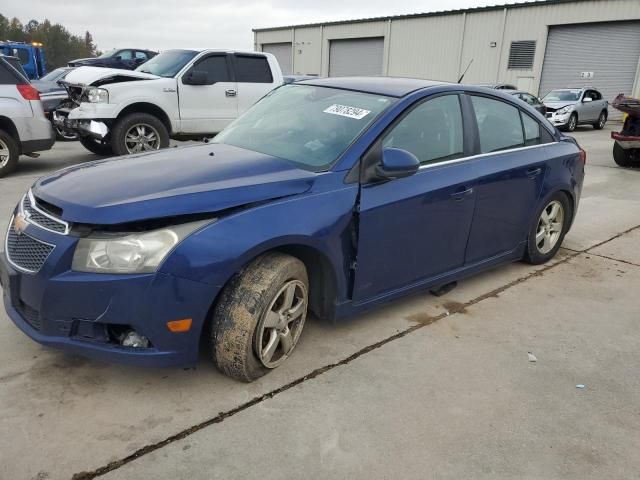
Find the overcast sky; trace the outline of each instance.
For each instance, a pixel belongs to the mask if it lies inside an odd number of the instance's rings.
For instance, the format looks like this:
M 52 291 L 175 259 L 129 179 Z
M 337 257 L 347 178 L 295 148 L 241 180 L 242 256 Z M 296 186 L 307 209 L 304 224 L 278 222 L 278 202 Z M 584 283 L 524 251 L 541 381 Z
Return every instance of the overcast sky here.
M 87 29 L 91 32 L 100 50 L 123 47 L 135 47 L 159 50 L 177 47 L 198 47 L 248 49 L 253 47 L 252 28 L 272 27 L 294 24 L 362 18 L 409 13 L 428 12 L 489 5 L 503 2 L 482 0 L 394 0 L 276 0 L 269 2 L 250 0 L 212 0 L 66 0 L 62 1 L 42 0 L 1 0 L 0 13 L 10 18 L 16 16 L 25 24 L 31 19 L 42 20 L 46 18 L 62 24 L 75 34 L 83 34 Z

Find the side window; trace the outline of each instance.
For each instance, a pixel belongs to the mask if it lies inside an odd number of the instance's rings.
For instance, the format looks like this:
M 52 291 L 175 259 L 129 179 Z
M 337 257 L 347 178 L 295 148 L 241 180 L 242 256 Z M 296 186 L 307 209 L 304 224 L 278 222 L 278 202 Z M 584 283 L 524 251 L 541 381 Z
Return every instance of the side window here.
M 593 100 L 594 101 L 600 100 L 602 98 L 599 92 L 598 92 L 594 90 L 590 90 L 589 93 L 589 95 Z
M 148 58 L 146 52 L 141 51 L 137 51 L 136 50 L 135 55 L 136 60 L 145 60 L 145 62 Z
M 272 83 L 273 81 L 271 70 L 266 57 L 260 56 L 249 56 L 235 55 L 236 65 L 236 79 L 238 82 L 253 83 Z
M 227 64 L 227 59 L 225 55 L 215 55 L 207 57 L 195 64 L 194 69 L 201 70 L 206 72 L 209 85 L 219 82 L 231 82 Z
M 520 147 L 524 145 L 524 141 L 522 128 L 519 111 L 516 107 L 507 104 L 501 101 L 477 96 L 471 96 L 472 101 L 478 126 L 480 141 L 481 153 L 487 153 L 512 148 Z
M 390 132 L 386 134 L 382 142 L 383 147 L 401 148 L 412 153 L 420 160 L 421 164 L 427 164 L 462 157 L 464 152 L 463 139 L 463 127 L 460 103 L 458 95 L 445 95 L 422 103 L 409 112 Z
M 521 112 L 522 119 L 522 123 L 524 130 L 525 144 L 526 146 L 537 145 L 542 143 L 541 138 L 541 127 L 539 123 L 524 112 Z
M 122 60 L 132 60 L 133 56 L 133 52 L 130 50 L 123 50 L 119 52 L 118 53 L 117 55 L 121 57 Z

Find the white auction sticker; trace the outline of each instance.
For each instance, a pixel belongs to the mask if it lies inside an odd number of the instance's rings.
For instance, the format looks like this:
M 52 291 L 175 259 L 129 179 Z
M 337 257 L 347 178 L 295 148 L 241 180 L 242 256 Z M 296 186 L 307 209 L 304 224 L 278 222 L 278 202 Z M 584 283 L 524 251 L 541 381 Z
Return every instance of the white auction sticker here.
M 370 113 L 370 111 L 356 107 L 334 104 L 327 108 L 322 112 L 326 113 L 333 114 L 360 120 Z

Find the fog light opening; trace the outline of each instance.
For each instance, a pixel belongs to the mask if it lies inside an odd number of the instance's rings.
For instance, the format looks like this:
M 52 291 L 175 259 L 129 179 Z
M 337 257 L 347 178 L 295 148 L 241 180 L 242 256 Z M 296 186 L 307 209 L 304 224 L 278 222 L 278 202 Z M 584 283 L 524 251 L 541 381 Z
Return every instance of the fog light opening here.
M 140 334 L 134 330 L 128 330 L 121 335 L 120 340 L 120 344 L 125 347 L 140 348 L 149 348 L 150 343 L 148 338 Z

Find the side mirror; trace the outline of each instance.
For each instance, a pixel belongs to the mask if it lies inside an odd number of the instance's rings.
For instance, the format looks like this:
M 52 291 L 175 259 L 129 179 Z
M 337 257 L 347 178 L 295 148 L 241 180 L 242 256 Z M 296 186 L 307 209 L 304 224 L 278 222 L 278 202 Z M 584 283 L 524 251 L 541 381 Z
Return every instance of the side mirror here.
M 416 173 L 419 168 L 420 163 L 416 156 L 409 151 L 397 148 L 384 148 L 382 154 L 382 162 L 376 168 L 376 173 L 380 178 L 387 179 L 397 179 L 407 177 Z
M 586 97 L 583 99 L 583 103 L 586 103 L 591 102 L 594 100 L 590 97 Z
M 122 61 L 122 57 L 119 55 L 118 55 L 114 57 L 116 59 L 114 60 L 121 61 Z
M 186 85 L 206 85 L 208 82 L 208 77 L 207 72 L 199 70 L 191 70 L 187 72 L 183 78 L 182 83 Z

